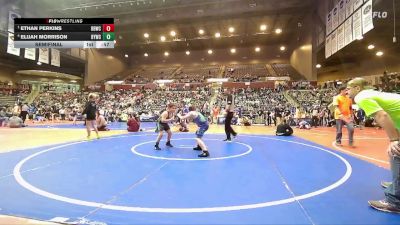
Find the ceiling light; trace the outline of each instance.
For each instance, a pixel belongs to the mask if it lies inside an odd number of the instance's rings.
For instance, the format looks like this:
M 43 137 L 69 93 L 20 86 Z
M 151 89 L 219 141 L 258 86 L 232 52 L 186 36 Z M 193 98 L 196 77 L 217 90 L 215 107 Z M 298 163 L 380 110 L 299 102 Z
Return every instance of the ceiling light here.
M 275 33 L 278 34 L 282 33 L 282 29 L 279 28 L 275 30 Z
M 208 54 L 212 54 L 213 52 L 210 48 L 208 51 Z
M 163 43 L 166 39 L 166 37 L 165 36 L 161 36 L 160 39 Z
M 233 27 L 229 27 L 228 31 L 231 33 L 233 33 L 235 30 L 235 28 Z
M 118 43 L 116 42 L 118 41 L 114 40 L 114 44 Z
M 144 37 L 147 38 L 149 38 L 149 34 L 148 33 L 144 33 Z
M 171 31 L 170 34 L 173 38 L 174 37 L 176 36 L 176 32 L 175 31 Z
M 148 53 L 144 53 L 144 56 L 147 57 L 148 57 Z
M 205 33 L 203 29 L 199 29 L 199 31 L 198 31 L 200 35 L 203 35 Z
M 220 38 L 221 35 L 218 31 L 216 34 L 215 32 L 215 37 L 218 38 Z
M 371 50 L 375 48 L 376 47 L 372 44 L 370 44 L 369 46 L 368 44 L 368 49 Z
M 125 54 L 125 58 L 128 58 L 129 57 L 128 54 Z
M 235 48 L 231 48 L 233 49 L 230 49 L 230 51 L 232 54 L 236 53 L 236 49 Z
M 260 29 L 261 31 L 265 31 L 267 28 L 268 27 L 264 24 L 262 24 L 261 26 L 260 24 Z
M 164 52 L 165 57 L 166 56 L 169 56 L 169 52 Z
M 190 51 L 186 51 L 186 55 L 190 55 Z
M 383 56 L 384 53 L 382 51 L 378 51 L 377 53 L 376 51 L 376 55 L 379 57 Z
M 317 64 L 316 67 L 316 68 L 320 69 L 318 68 L 321 68 L 321 64 Z
M 286 49 L 286 47 L 285 46 L 281 46 L 280 49 L 281 51 L 285 51 Z
M 260 52 L 260 47 L 256 47 L 255 50 L 256 52 Z

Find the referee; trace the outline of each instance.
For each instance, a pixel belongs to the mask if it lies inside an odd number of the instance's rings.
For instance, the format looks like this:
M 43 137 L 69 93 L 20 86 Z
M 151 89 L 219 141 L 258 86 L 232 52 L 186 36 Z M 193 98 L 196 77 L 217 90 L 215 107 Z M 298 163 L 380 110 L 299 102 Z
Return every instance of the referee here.
M 226 112 L 225 127 L 226 139 L 223 141 L 227 141 L 230 142 L 231 140 L 231 134 L 232 134 L 234 138 L 238 135 L 237 134 L 233 129 L 231 125 L 232 117 L 233 119 L 234 109 L 234 95 L 228 90 L 227 94 L 228 94 L 226 102 Z

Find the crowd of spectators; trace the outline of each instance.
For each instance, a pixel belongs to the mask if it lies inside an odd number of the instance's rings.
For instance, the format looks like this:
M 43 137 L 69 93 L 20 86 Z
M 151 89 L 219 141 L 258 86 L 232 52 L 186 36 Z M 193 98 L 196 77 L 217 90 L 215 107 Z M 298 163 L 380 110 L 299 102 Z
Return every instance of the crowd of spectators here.
M 380 79 L 382 86 L 381 84 L 380 89 L 386 92 L 391 92 L 400 93 L 400 73 L 396 73 L 388 74 L 385 72 L 383 76 Z
M 247 88 L 243 89 L 241 88 L 232 90 L 235 96 L 236 119 L 237 123 L 242 124 L 249 122 L 251 124 L 263 124 L 270 125 L 279 123 L 281 118 L 286 117 L 291 117 L 295 111 L 295 107 L 291 106 L 284 96 L 283 91 L 277 88 L 275 89 L 269 89 L 265 88 L 255 89 Z M 220 90 L 214 106 L 220 108 L 222 113 L 224 111 L 226 97 L 225 90 Z
M 275 89 L 262 88 L 258 89 L 244 88 L 232 89 L 235 97 L 236 118 L 232 121 L 239 125 L 249 125 L 254 124 L 277 125 L 285 118 L 289 125 L 297 125 L 303 121 L 308 123 L 312 126 L 334 126 L 334 119 L 331 105 L 333 97 L 337 95 L 336 85 L 332 86 L 327 84 L 317 88 L 308 82 L 292 82 L 290 86 L 284 82 L 275 85 Z M 219 117 L 223 117 L 226 97 L 226 89 L 220 88 L 215 95 L 211 86 L 191 86 L 167 85 L 162 87 L 152 88 L 142 88 L 127 90 L 117 90 L 97 93 L 100 100 L 98 104 L 99 114 L 103 116 L 106 122 L 135 120 L 139 121 L 155 121 L 168 102 L 176 102 L 181 109 L 190 105 L 194 105 L 210 118 L 210 122 L 217 123 Z M 88 92 L 72 92 L 58 93 L 48 91 L 41 93 L 30 106 L 22 101 L 16 101 L 14 105 L 0 105 L 0 125 L 9 124 L 11 119 L 18 122 L 14 116 L 20 116 L 24 125 L 26 119 L 36 122 L 51 121 L 73 121 L 84 120 L 82 113 L 87 100 Z M 389 88 L 395 92 L 399 86 L 399 74 L 390 74 L 382 77 L 382 89 Z M 358 109 L 354 109 L 354 117 L 360 125 L 366 122 L 365 118 L 359 119 L 362 114 Z M 23 90 L 7 92 L 4 94 L 13 95 L 29 94 L 27 90 Z M 288 101 L 284 93 L 288 94 L 298 105 Z M 214 105 L 208 106 L 212 99 Z

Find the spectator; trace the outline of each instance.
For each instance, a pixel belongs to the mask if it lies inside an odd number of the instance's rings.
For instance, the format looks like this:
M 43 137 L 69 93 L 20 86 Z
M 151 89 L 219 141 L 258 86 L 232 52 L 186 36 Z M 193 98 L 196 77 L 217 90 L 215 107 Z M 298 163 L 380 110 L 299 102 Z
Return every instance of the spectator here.
M 283 119 L 281 123 L 282 124 L 279 124 L 276 131 L 276 135 L 279 136 L 291 136 L 293 134 L 293 130 L 287 123 L 286 119 Z
M 140 121 L 138 117 L 137 118 L 136 114 L 130 114 L 129 117 L 127 124 L 128 128 L 127 127 L 128 132 L 136 132 L 140 131 Z
M 109 131 L 109 128 L 107 128 L 107 122 L 104 117 L 104 116 L 99 113 L 99 111 L 97 111 L 96 114 L 96 122 L 98 131 Z
M 348 83 L 348 92 L 350 97 L 354 99 L 357 105 L 364 110 L 367 116 L 373 116 L 378 124 L 384 129 L 390 142 L 386 149 L 389 157 L 392 176 L 392 182 L 382 182 L 381 184 L 385 189 L 385 199 L 378 201 L 368 201 L 369 205 L 375 209 L 386 212 L 400 213 L 400 95 L 372 90 L 365 79 L 361 78 L 355 78 Z
M 10 128 L 20 128 L 25 126 L 22 119 L 20 117 L 19 118 L 17 113 L 13 113 L 15 114 L 9 119 L 8 124 Z
M 345 124 L 346 125 L 348 132 L 349 146 L 353 148 L 354 123 L 353 125 L 352 111 L 351 106 L 352 108 L 352 101 L 347 95 L 347 90 L 345 86 L 343 86 L 339 88 L 339 95 L 336 96 L 333 101 L 333 105 L 335 106 L 335 111 L 336 129 L 337 127 L 336 134 L 336 143 L 337 145 L 341 145 L 342 133 L 342 128 Z
M 311 126 L 307 121 L 303 120 L 299 123 L 298 128 L 301 129 L 307 129 L 307 130 L 311 129 Z

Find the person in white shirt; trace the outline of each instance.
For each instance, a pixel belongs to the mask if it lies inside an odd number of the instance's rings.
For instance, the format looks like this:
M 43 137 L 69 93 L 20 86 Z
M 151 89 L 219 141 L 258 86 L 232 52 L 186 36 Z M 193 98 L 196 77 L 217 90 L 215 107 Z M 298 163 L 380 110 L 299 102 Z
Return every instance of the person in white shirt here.
M 98 131 L 109 131 L 109 128 L 107 128 L 107 122 L 104 117 L 105 116 L 101 115 L 99 111 L 96 111 L 96 122 Z
M 59 111 L 60 116 L 62 121 L 66 120 L 65 119 L 65 109 L 63 108 L 62 107 Z
M 20 116 L 23 122 L 24 124 L 27 116 L 28 116 L 29 106 L 28 107 L 27 103 L 24 103 L 21 107 Z
M 19 105 L 17 104 L 15 104 L 12 111 L 13 115 L 20 115 L 21 111 L 21 109 Z

